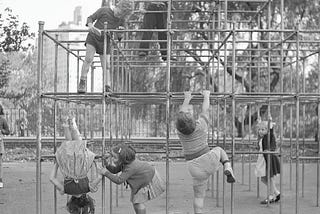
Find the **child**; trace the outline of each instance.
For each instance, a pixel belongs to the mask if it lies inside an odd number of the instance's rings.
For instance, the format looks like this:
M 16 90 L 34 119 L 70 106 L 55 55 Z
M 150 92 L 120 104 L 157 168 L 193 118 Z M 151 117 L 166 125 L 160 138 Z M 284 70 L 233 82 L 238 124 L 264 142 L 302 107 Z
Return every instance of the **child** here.
M 270 143 L 268 143 L 268 121 L 259 121 L 257 126 L 258 136 L 259 151 L 276 151 L 276 142 L 273 130 L 273 124 L 270 116 Z M 270 181 L 271 193 L 265 200 L 261 201 L 261 204 L 264 204 L 276 202 L 280 200 L 280 192 L 277 188 L 275 182 L 275 178 L 277 174 L 280 174 L 280 163 L 278 158 L 275 154 L 270 154 L 270 170 L 269 177 Z M 267 175 L 268 155 L 266 154 L 259 154 L 256 166 L 255 173 L 257 177 L 261 177 L 261 180 L 266 186 L 268 181 Z
M 113 183 L 120 184 L 126 182 L 130 186 L 131 190 L 131 197 L 130 199 L 133 205 L 136 214 L 146 214 L 146 207 L 144 203 L 157 197 L 162 194 L 165 190 L 164 182 L 159 175 L 156 169 L 147 162 L 138 160 L 135 157 L 136 152 L 132 147 L 125 144 L 121 144 L 112 148 L 111 154 L 114 165 L 110 163 L 106 163 L 106 168 L 103 168 L 100 173 L 104 176 L 108 177 Z M 120 176 L 114 174 L 121 172 Z
M 152 1 L 148 3 L 146 7 L 146 11 L 144 15 L 143 24 L 143 29 L 154 29 L 152 28 L 161 29 L 166 29 L 167 27 L 167 2 L 152 2 Z M 159 43 L 161 50 L 160 52 L 162 57 L 162 60 L 165 61 L 167 60 L 167 32 L 158 32 L 158 39 L 164 41 Z M 142 40 L 151 40 L 153 32 L 151 31 L 144 31 L 143 33 Z M 149 47 L 149 42 L 144 41 L 140 43 L 140 49 L 148 49 Z M 148 51 L 146 50 L 142 50 L 139 52 L 139 56 L 142 57 L 148 55 Z
M 108 6 L 104 6 L 99 9 L 93 14 L 87 18 L 86 26 L 90 29 L 85 42 L 86 48 L 86 55 L 82 67 L 80 81 L 78 87 L 78 93 L 85 93 L 87 89 L 87 74 L 94 58 L 95 53 L 98 53 L 100 56 L 101 65 L 104 66 L 103 59 L 104 37 L 102 33 L 104 27 L 104 23 L 108 22 L 107 29 L 115 29 L 119 27 L 124 25 L 125 21 L 129 18 L 133 10 L 133 2 L 130 0 L 121 0 L 117 6 L 113 9 Z M 107 70 L 105 88 L 106 92 L 111 92 L 111 85 L 110 72 L 111 71 Z M 111 37 L 107 36 L 107 61 L 110 61 L 110 38 Z M 93 21 L 95 23 L 93 26 Z
M 210 150 L 207 141 L 207 135 L 209 119 L 210 91 L 207 90 L 202 93 L 204 97 L 202 108 L 202 112 L 197 121 L 193 116 L 193 108 L 189 103 L 192 98 L 191 92 L 184 92 L 185 97 L 176 120 L 176 127 L 178 132 L 178 136 L 182 145 L 185 157 L 187 161 L 189 171 L 193 179 L 194 201 L 193 200 L 194 212 L 197 214 L 203 213 L 204 202 L 206 186 L 209 176 L 213 174 L 218 170 L 220 163 L 224 165 L 224 173 L 227 177 L 227 183 L 235 183 L 235 178 L 227 154 L 221 147 L 215 147 Z
M 0 188 L 3 188 L 3 184 L 2 175 L 3 174 L 2 169 L 2 155 L 5 153 L 3 140 L 2 137 L 4 135 L 9 135 L 10 133 L 9 127 L 7 122 L 4 116 L 4 111 L 2 105 L 0 105 Z
M 61 194 L 73 195 L 67 203 L 67 208 L 70 213 L 89 213 L 94 214 L 94 205 L 93 200 L 87 193 L 97 191 L 97 186 L 102 179 L 102 176 L 96 174 L 97 168 L 95 161 L 94 163 L 95 154 L 86 148 L 86 141 L 82 140 L 75 121 L 75 117 L 71 120 L 68 120 L 69 124 L 65 124 L 63 125 L 65 133 L 66 141 L 61 144 L 56 153 L 56 162 L 50 176 L 50 180 L 56 187 Z M 61 172 L 64 177 L 64 181 L 62 182 L 57 179 L 57 171 L 59 167 Z M 92 174 L 95 174 L 90 183 L 87 175 L 91 169 Z

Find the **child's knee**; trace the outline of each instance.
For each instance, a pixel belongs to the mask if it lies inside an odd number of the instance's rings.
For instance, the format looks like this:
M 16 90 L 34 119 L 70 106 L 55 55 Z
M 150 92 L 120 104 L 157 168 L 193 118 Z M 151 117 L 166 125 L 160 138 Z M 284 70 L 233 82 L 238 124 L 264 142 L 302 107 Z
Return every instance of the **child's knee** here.
M 207 184 L 200 184 L 202 185 L 197 185 L 193 186 L 194 193 L 194 197 L 197 198 L 203 198 L 205 197 L 206 185 Z

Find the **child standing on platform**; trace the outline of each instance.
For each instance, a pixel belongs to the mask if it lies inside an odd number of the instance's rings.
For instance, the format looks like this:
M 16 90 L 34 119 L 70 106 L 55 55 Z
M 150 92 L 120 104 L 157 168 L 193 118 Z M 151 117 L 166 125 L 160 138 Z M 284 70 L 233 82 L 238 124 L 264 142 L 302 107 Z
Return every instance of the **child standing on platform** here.
M 131 196 L 130 200 L 132 203 L 136 214 L 146 214 L 146 209 L 145 202 L 153 199 L 161 195 L 165 190 L 165 184 L 155 168 L 146 161 L 141 161 L 136 159 L 136 152 L 133 147 L 129 146 L 125 144 L 121 144 L 112 148 L 111 153 L 111 160 L 105 164 L 106 168 L 101 169 L 100 173 L 104 176 L 108 177 L 111 181 L 117 184 L 121 184 L 126 182 L 131 188 Z M 120 172 L 120 175 L 115 175 Z
M 50 176 L 50 180 L 56 187 L 61 194 L 73 195 L 67 203 L 67 208 L 69 212 L 79 214 L 81 213 L 94 214 L 94 201 L 87 193 L 97 191 L 97 187 L 102 178 L 97 172 L 97 166 L 94 160 L 95 154 L 86 148 L 86 141 L 83 141 L 81 137 L 75 122 L 75 118 L 69 119 L 67 124 L 63 124 L 66 141 L 61 144 L 56 153 L 56 162 Z M 57 172 L 59 167 L 64 178 L 63 182 L 57 179 Z M 89 181 L 88 174 L 91 169 L 91 181 Z
M 0 188 L 3 188 L 3 179 L 2 181 L 3 174 L 2 157 L 5 152 L 3 139 L 3 135 L 9 135 L 10 133 L 9 127 L 4 115 L 4 111 L 2 105 L 0 105 Z
M 276 139 L 274 134 L 273 127 L 274 123 L 271 122 L 271 116 L 270 119 L 270 142 L 268 142 L 268 121 L 259 121 L 257 126 L 258 138 L 258 146 L 260 152 L 272 151 L 276 151 Z M 280 192 L 276 186 L 275 178 L 277 174 L 280 174 L 280 162 L 278 158 L 275 154 L 269 154 L 270 165 L 269 176 L 270 181 L 271 193 L 265 200 L 261 201 L 261 204 L 273 203 L 280 200 Z M 259 154 L 255 170 L 255 174 L 257 177 L 261 177 L 261 181 L 266 185 L 268 184 L 267 170 L 268 162 L 268 154 Z
M 99 54 L 102 67 L 104 66 L 103 59 L 104 37 L 102 31 L 104 28 L 104 23 L 107 22 L 107 29 L 115 29 L 122 26 L 123 28 L 124 24 L 131 14 L 133 10 L 133 0 L 121 0 L 116 7 L 112 8 L 108 6 L 104 6 L 99 9 L 94 13 L 88 17 L 86 25 L 89 30 L 85 43 L 86 47 L 86 54 L 85 59 L 82 66 L 81 73 L 80 81 L 78 87 L 78 93 L 85 93 L 87 90 L 87 74 L 92 63 L 94 58 L 95 53 Z M 107 70 L 106 77 L 105 88 L 106 92 L 111 92 L 111 82 L 109 70 Z M 111 48 L 110 41 L 110 37 L 108 34 L 107 39 L 107 61 L 110 61 L 110 54 Z
M 195 214 L 199 214 L 203 213 L 204 201 L 207 183 L 209 176 L 215 173 L 219 168 L 221 163 L 224 167 L 224 173 L 227 177 L 227 183 L 234 183 L 235 179 L 231 165 L 226 153 L 221 147 L 215 147 L 210 150 L 207 142 L 208 134 L 207 136 L 209 120 L 210 92 L 207 90 L 202 93 L 204 97 L 202 107 L 202 111 L 197 121 L 193 115 L 193 107 L 188 103 L 193 99 L 190 91 L 184 93 L 184 101 L 179 110 L 176 121 L 176 127 L 178 132 L 178 136 L 180 140 L 188 166 L 189 172 L 193 179 L 194 200 L 193 202 Z

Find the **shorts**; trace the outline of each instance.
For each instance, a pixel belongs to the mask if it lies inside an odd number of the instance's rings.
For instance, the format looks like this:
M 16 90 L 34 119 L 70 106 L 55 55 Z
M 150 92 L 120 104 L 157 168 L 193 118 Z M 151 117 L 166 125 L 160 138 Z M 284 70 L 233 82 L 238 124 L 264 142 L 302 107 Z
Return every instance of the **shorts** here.
M 165 183 L 156 170 L 153 178 L 151 182 L 146 186 L 142 188 L 136 193 L 135 194 L 131 193 L 131 196 L 130 201 L 134 204 L 139 203 L 143 203 L 147 201 L 151 200 L 158 197 L 159 196 L 165 191 Z
M 85 43 L 86 44 L 84 45 L 89 44 L 95 47 L 96 51 L 97 54 L 102 55 L 103 55 L 104 40 L 104 36 L 99 36 L 92 33 L 88 33 Z M 110 48 L 111 50 L 110 38 L 111 37 L 107 36 L 107 54 L 109 54 L 111 53 Z
M 64 191 L 66 194 L 73 195 L 79 195 L 84 194 L 90 192 L 89 184 L 89 180 L 88 177 L 84 177 L 86 178 L 79 179 L 65 178 L 64 181 Z
M 205 196 L 205 192 L 208 179 L 208 178 L 218 170 L 220 166 L 220 153 L 219 149 L 222 149 L 219 147 L 214 147 L 212 150 L 201 156 L 192 160 L 187 161 L 189 172 L 191 174 L 193 181 L 193 185 L 195 196 L 195 197 L 200 198 L 206 197 Z

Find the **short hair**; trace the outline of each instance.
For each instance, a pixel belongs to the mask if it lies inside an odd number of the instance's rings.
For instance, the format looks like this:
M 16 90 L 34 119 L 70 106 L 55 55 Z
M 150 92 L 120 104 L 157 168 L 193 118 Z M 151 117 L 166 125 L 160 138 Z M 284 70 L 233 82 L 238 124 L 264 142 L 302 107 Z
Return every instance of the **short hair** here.
M 95 212 L 94 201 L 90 196 L 86 194 L 83 194 L 79 197 L 72 196 L 67 203 L 67 209 L 69 213 L 74 214 L 94 214 Z
M 0 115 L 4 115 L 4 110 L 2 105 L 0 103 Z
M 118 7 L 121 12 L 122 15 L 123 13 L 123 17 L 129 17 L 133 12 L 134 8 L 134 4 L 132 0 L 120 0 L 118 4 L 115 6 Z
M 176 127 L 179 132 L 185 135 L 189 135 L 193 133 L 196 127 L 196 122 L 192 115 L 191 114 L 186 112 L 180 111 L 177 116 L 176 123 Z
M 136 153 L 135 149 L 131 146 L 124 143 L 122 143 L 120 144 L 115 146 L 112 150 L 113 152 L 119 155 L 119 159 L 120 163 L 118 164 L 124 165 L 129 164 L 135 160 Z

